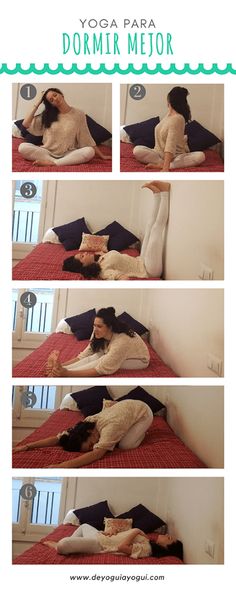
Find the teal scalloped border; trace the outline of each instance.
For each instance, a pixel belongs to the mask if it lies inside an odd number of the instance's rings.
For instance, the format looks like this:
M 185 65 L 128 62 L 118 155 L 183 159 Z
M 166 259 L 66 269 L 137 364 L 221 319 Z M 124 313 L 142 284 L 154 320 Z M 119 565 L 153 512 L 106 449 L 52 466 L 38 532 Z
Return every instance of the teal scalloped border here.
M 49 64 L 44 64 L 42 68 L 38 68 L 35 64 L 31 63 L 28 68 L 23 68 L 20 63 L 17 63 L 13 69 L 9 68 L 7 64 L 3 63 L 0 68 L 0 74 L 14 75 L 19 74 L 27 75 L 32 73 L 38 75 L 49 74 L 53 75 L 60 74 L 70 75 L 74 73 L 79 75 L 90 74 L 97 75 L 106 73 L 104 74 L 112 75 L 116 73 L 123 75 L 132 74 L 138 75 L 147 74 L 153 75 L 158 74 L 166 75 L 173 74 L 181 75 L 186 74 L 196 75 L 200 74 L 211 75 L 215 73 L 220 75 L 231 74 L 235 75 L 236 71 L 230 63 L 228 64 L 222 69 L 214 62 L 211 67 L 205 68 L 204 64 L 200 63 L 197 67 L 193 68 L 188 63 L 184 64 L 182 68 L 178 69 L 175 64 L 171 64 L 167 69 L 163 68 L 161 64 L 155 64 L 157 65 L 150 69 L 146 63 L 142 64 L 141 68 L 135 68 L 134 64 L 130 64 L 124 69 L 118 64 L 114 64 L 114 67 L 108 68 L 103 62 L 97 69 L 93 68 L 91 64 L 87 64 L 84 68 L 80 69 L 76 63 L 73 63 L 68 69 L 60 62 L 55 69 L 51 68 Z

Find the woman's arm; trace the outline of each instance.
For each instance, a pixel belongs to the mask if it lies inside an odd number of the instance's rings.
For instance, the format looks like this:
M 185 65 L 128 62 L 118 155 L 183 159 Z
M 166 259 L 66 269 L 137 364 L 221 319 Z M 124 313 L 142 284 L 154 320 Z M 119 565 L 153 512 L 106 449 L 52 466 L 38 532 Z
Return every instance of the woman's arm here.
M 59 445 L 59 440 L 56 435 L 52 437 L 49 437 L 44 439 L 33 442 L 30 442 L 25 445 L 16 447 L 17 448 L 13 448 L 13 451 L 16 452 L 42 447 L 50 447 Z
M 118 546 L 118 550 L 121 552 L 123 552 L 130 555 L 131 554 L 134 541 L 137 535 L 142 535 L 146 537 L 146 536 L 143 531 L 137 528 L 134 528 L 122 543 Z
M 169 152 L 164 152 L 164 156 L 163 165 L 161 169 L 159 164 L 150 163 L 145 166 L 147 168 L 158 169 L 162 172 L 168 172 L 170 168 L 170 164 L 173 158 L 173 154 Z
M 112 158 L 112 156 L 110 155 L 104 155 L 100 149 L 96 146 L 94 146 L 95 153 L 100 159 L 107 160 L 111 160 Z
M 27 129 L 31 124 L 37 111 L 39 107 L 42 102 L 42 97 L 44 93 L 44 90 L 41 94 L 41 97 L 36 102 L 33 106 L 33 108 L 23 121 L 23 126 Z
M 63 362 L 63 366 L 68 366 L 78 361 L 79 357 L 79 356 L 76 357 L 71 359 L 66 362 Z
M 48 468 L 79 468 L 86 465 L 90 464 L 95 461 L 101 458 L 106 454 L 107 450 L 101 449 L 96 449 L 85 453 L 81 456 L 71 460 L 65 461 L 61 463 L 49 465 Z

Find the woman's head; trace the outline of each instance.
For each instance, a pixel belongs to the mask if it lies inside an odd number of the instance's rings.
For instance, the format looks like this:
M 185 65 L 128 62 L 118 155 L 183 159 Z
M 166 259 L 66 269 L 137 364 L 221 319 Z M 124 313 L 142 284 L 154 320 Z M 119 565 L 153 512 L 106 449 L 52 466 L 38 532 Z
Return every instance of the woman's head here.
M 99 264 L 95 259 L 97 256 L 92 253 L 84 252 L 80 252 L 74 256 L 65 259 L 62 267 L 63 271 L 67 271 L 77 273 L 79 273 L 84 276 L 85 279 L 89 279 L 98 278 L 101 271 L 101 268 Z
M 163 556 L 174 556 L 183 561 L 183 545 L 181 541 L 172 536 L 168 534 L 159 535 L 156 542 L 152 541 L 150 542 L 152 550 L 152 556 L 159 558 Z
M 64 102 L 64 96 L 62 92 L 57 88 L 48 88 L 44 93 L 42 97 L 42 102 L 45 107 L 45 109 L 42 114 L 42 122 L 44 127 L 49 128 L 53 122 L 57 121 L 61 106 Z
M 93 449 L 94 444 L 98 441 L 100 436 L 95 423 L 83 422 L 77 424 L 72 428 L 71 428 L 59 438 L 59 445 L 61 445 L 64 450 L 71 452 L 87 452 Z
M 183 116 L 185 120 L 185 122 L 187 122 L 191 120 L 191 111 L 189 105 L 187 101 L 187 97 L 189 94 L 188 90 L 186 88 L 177 86 L 177 87 L 172 88 L 172 90 L 168 93 L 167 98 L 168 103 L 175 111 Z
M 94 330 L 93 337 L 91 343 L 92 348 L 94 352 L 104 348 L 105 342 L 111 339 L 113 333 L 125 333 L 130 337 L 134 337 L 135 333 L 127 324 L 121 321 L 116 317 L 115 310 L 113 307 L 109 307 L 105 308 L 101 308 L 96 314 L 94 322 Z

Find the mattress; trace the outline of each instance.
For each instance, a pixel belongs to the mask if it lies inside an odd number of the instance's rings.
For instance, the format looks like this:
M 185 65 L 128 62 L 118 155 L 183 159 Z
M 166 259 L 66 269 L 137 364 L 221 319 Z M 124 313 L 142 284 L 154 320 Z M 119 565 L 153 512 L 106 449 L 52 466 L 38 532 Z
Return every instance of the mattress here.
M 89 162 L 84 164 L 80 164 L 67 166 L 34 166 L 32 162 L 24 159 L 18 151 L 18 148 L 23 139 L 12 137 L 12 172 L 38 172 L 36 173 L 44 172 L 104 172 L 112 172 L 112 160 L 103 160 L 96 156 Z M 111 148 L 103 145 L 99 146 L 99 148 L 104 155 L 111 155 Z
M 83 468 L 200 468 L 206 468 L 205 464 L 178 438 L 163 417 L 155 416 L 153 422 L 147 433 L 143 442 L 138 448 L 127 450 L 126 451 L 115 448 L 113 452 L 109 452 L 101 459 Z M 18 453 L 13 453 L 13 468 L 44 468 L 54 464 L 75 458 L 81 454 L 79 453 L 65 451 L 62 447 L 52 447 L 50 448 L 39 448 Z M 79 422 L 84 420 L 83 414 L 79 411 L 57 410 L 38 428 L 31 434 L 19 443 L 21 445 L 56 435 Z
M 50 564 L 78 564 L 85 565 L 90 564 L 127 565 L 125 564 L 134 565 L 142 564 L 146 565 L 153 564 L 157 565 L 162 564 L 168 565 L 171 564 L 184 564 L 181 560 L 172 556 L 163 557 L 158 559 L 153 557 L 150 557 L 138 559 L 133 559 L 127 556 L 109 553 L 105 553 L 90 555 L 86 554 L 63 556 L 65 555 L 60 555 L 52 548 L 45 546 L 42 542 L 46 540 L 55 541 L 56 542 L 65 537 L 71 536 L 77 528 L 69 524 L 64 525 L 62 524 L 56 528 L 53 532 L 43 538 L 32 547 L 27 550 L 22 554 L 13 560 L 13 564 L 25 565 L 36 564 L 36 565 L 43 564 L 49 565 Z M 157 535 L 152 533 L 147 535 L 151 538 L 153 541 Z M 80 573 L 78 570 L 78 576 Z
M 173 170 L 174 173 L 179 172 L 224 172 L 224 166 L 223 162 L 219 153 L 214 150 L 209 149 L 204 151 L 206 158 L 204 162 L 199 166 L 185 168 L 181 168 Z M 133 144 L 121 143 L 120 154 L 120 171 L 123 172 L 155 172 L 155 169 L 145 168 L 145 165 L 135 159 L 133 155 Z
M 40 243 L 22 260 L 13 268 L 12 276 L 13 280 L 86 280 L 81 274 L 77 273 L 62 271 L 62 266 L 64 259 L 78 253 L 78 249 L 69 251 L 65 250 L 62 244 Z M 139 254 L 138 250 L 130 248 L 121 252 L 136 258 Z M 160 280 L 160 278 L 144 279 L 142 280 Z
M 61 333 L 52 333 L 46 340 L 46 341 L 24 359 L 17 364 L 13 370 L 13 377 L 45 377 L 45 367 L 50 351 L 57 350 L 61 351 L 60 360 L 62 363 L 76 357 L 79 353 L 83 351 L 88 344 L 89 340 L 78 341 L 74 335 Z M 170 367 L 166 365 L 149 344 L 146 344 L 150 353 L 150 365 L 145 369 L 138 369 L 128 370 L 120 369 L 113 375 L 109 375 L 102 378 L 109 378 L 113 376 L 118 378 L 123 377 L 128 377 L 132 378 L 137 377 L 173 377 L 177 376 Z

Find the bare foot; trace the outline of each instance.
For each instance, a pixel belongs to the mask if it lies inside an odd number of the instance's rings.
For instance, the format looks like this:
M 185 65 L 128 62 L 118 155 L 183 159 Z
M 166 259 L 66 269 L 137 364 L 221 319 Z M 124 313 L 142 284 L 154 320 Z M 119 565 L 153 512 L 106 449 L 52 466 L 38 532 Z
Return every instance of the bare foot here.
M 57 550 L 57 544 L 58 544 L 57 542 L 49 541 L 45 541 L 43 542 L 42 543 L 42 544 L 51 548 L 55 548 L 53 549 Z
M 150 189 L 153 193 L 168 192 L 170 191 L 170 183 L 167 182 L 157 181 L 152 180 L 151 182 L 148 182 L 143 185 L 142 188 L 146 188 Z
M 54 162 L 48 159 L 49 160 L 35 160 L 33 163 L 34 166 L 50 166 L 55 165 Z
M 57 363 L 60 353 L 60 352 L 56 350 L 53 350 L 49 355 L 48 359 L 47 359 L 45 371 L 47 376 L 52 376 L 52 370 L 55 364 L 56 361 Z

